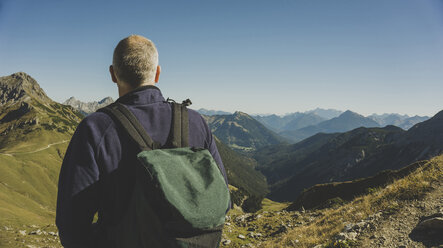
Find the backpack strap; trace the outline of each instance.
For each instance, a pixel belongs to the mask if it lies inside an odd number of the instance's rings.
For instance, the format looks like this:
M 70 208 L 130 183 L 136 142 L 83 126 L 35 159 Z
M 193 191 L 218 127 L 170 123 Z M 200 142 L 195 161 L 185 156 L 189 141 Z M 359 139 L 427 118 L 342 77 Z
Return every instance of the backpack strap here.
M 172 122 L 170 134 L 171 139 L 172 147 L 189 147 L 189 123 L 188 112 L 185 104 L 179 104 L 172 101 Z
M 103 112 L 111 116 L 113 120 L 120 124 L 133 141 L 139 146 L 141 150 L 150 150 L 160 148 L 160 144 L 152 140 L 138 120 L 134 115 L 127 107 L 120 103 L 117 102 L 112 104 L 98 110 L 98 111 Z

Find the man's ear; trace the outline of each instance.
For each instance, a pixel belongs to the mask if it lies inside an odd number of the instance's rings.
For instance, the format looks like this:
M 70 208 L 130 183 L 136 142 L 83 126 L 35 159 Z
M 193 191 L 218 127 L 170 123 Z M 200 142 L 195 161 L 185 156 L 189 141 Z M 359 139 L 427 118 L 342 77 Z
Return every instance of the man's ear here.
M 111 76 L 112 81 L 115 83 L 117 83 L 117 78 L 116 78 L 114 70 L 112 65 L 110 65 L 109 69 Z
M 155 79 L 155 83 L 158 83 L 160 74 L 161 72 L 161 68 L 159 64 L 157 67 Z

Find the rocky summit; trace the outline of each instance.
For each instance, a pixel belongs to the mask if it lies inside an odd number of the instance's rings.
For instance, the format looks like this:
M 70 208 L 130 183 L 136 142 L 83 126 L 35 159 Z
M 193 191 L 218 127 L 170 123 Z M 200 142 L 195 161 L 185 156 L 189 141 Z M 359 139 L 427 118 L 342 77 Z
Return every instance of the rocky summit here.
M 23 72 L 19 72 L 13 74 L 9 76 L 0 77 L 0 106 L 9 105 L 14 104 L 21 101 L 28 102 L 33 98 L 38 100 L 42 102 L 50 102 L 50 99 L 41 88 L 34 78 Z

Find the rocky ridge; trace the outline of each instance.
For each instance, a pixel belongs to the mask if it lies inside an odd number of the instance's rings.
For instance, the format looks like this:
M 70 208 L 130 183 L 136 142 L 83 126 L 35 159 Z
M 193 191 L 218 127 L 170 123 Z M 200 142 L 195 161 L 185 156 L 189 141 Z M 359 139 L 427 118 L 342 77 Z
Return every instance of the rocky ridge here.
M 0 106 L 12 105 L 18 102 L 29 102 L 32 98 L 36 99 L 41 102 L 51 102 L 50 98 L 46 94 L 36 81 L 36 80 L 29 75 L 23 72 L 19 72 L 6 76 L 0 77 Z
M 79 100 L 78 100 L 74 97 L 70 97 L 70 98 L 66 100 L 63 104 L 71 106 L 75 109 L 81 112 L 82 114 L 87 115 L 94 112 L 98 109 L 106 106 L 114 102 L 114 100 L 110 97 L 103 98 L 103 99 L 97 102 L 98 101 L 88 102 L 83 102 Z

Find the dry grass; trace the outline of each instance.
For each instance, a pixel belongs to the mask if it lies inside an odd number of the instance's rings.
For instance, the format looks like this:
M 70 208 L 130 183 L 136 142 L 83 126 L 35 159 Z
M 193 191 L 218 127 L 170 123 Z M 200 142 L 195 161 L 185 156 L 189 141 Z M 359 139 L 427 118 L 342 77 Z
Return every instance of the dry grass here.
M 287 234 L 276 239 L 270 240 L 263 244 L 263 247 L 312 247 L 319 244 L 324 244 L 329 242 L 343 229 L 345 224 L 359 221 L 366 218 L 371 215 L 381 211 L 385 214 L 390 214 L 400 209 L 401 203 L 406 200 L 420 199 L 432 188 L 431 183 L 435 181 L 443 179 L 443 155 L 434 158 L 411 174 L 404 178 L 398 180 L 384 188 L 372 190 L 370 194 L 358 198 L 347 204 L 335 209 L 325 209 L 322 213 L 324 215 L 312 223 L 289 230 Z

